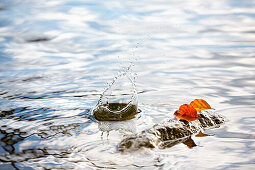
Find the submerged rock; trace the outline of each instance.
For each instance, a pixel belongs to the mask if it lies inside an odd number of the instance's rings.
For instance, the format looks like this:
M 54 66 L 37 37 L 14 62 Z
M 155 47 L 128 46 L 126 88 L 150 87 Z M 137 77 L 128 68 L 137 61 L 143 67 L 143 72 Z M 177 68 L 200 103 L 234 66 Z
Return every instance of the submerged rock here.
M 225 122 L 224 117 L 218 114 L 212 112 L 209 110 L 207 111 L 202 111 L 198 116 L 197 120 L 189 122 L 187 121 L 177 121 L 172 119 L 166 122 L 154 125 L 151 129 L 145 130 L 137 134 L 127 136 L 120 142 L 118 147 L 120 151 L 137 150 L 144 147 L 147 148 L 156 148 L 154 147 L 162 148 L 169 147 L 181 142 L 185 142 L 190 136 L 199 132 L 200 130 L 210 128 L 218 127 Z

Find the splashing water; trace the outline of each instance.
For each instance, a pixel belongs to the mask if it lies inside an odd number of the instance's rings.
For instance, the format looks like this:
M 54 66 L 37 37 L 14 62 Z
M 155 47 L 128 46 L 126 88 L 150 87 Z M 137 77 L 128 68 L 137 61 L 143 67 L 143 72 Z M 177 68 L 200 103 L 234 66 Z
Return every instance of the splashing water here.
M 131 68 L 132 64 L 128 67 L 122 72 L 119 73 L 108 86 L 104 91 L 100 97 L 100 98 L 94 110 L 93 111 L 93 115 L 96 120 L 105 121 L 115 121 L 128 120 L 134 118 L 134 117 L 137 113 L 138 109 L 137 107 L 138 103 L 137 93 L 135 87 L 135 81 L 134 83 L 135 78 L 136 77 L 132 76 Z

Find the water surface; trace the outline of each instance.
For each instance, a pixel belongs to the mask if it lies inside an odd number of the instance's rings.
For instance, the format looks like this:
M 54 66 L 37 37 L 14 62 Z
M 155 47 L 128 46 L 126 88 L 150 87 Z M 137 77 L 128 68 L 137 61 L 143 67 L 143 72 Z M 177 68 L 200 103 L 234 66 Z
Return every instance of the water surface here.
M 54 0 L 50 1 L 42 0 L 1 0 L 0 5 L 0 130 L 0 169 L 50 169 L 54 168 L 73 169 L 98 169 L 102 168 L 119 169 L 254 169 L 255 163 L 255 88 L 255 5 L 253 1 L 224 0 L 220 1 L 153 1 L 100 1 L 94 2 L 88 1 Z M 151 127 L 156 123 L 170 119 L 181 104 L 189 103 L 196 98 L 203 98 L 220 114 L 224 115 L 229 121 L 219 128 L 206 131 L 207 137 L 192 137 L 196 147 L 190 148 L 182 144 L 166 149 L 143 150 L 133 153 L 119 153 L 117 147 L 123 135 L 140 131 Z M 122 70 L 129 66 L 133 62 L 133 73 L 137 74 L 136 85 L 141 113 L 135 119 L 115 124 L 93 122 L 89 117 L 90 110 L 94 107 L 107 84 Z M 108 137 L 106 133 L 100 134 L 111 130 Z

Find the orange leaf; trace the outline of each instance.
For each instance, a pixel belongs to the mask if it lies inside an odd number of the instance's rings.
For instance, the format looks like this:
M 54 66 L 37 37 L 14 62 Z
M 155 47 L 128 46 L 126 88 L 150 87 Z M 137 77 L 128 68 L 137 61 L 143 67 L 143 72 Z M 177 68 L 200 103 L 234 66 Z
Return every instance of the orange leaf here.
M 193 121 L 197 119 L 196 117 L 184 116 L 178 113 L 178 109 L 174 114 L 175 117 L 179 120 L 185 120 L 191 122 L 189 121 Z
M 189 104 L 192 106 L 198 111 L 204 110 L 211 109 L 211 107 L 205 100 L 201 99 L 196 99 Z
M 184 104 L 180 106 L 179 110 L 177 110 L 174 114 L 174 115 L 177 119 L 182 120 L 193 121 L 197 119 L 197 112 L 192 106 L 187 104 Z
M 184 116 L 195 117 L 197 117 L 197 112 L 192 106 L 187 104 L 184 104 L 180 106 L 178 113 Z

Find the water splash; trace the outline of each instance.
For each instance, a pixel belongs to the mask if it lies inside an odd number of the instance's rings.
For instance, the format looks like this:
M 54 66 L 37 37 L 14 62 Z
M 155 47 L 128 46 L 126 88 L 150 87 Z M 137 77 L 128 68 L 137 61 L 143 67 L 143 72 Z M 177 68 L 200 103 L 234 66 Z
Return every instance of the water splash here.
M 132 68 L 133 64 L 132 63 L 123 71 L 118 73 L 118 75 L 114 77 L 114 78 L 111 83 L 109 83 L 107 87 L 101 95 L 95 109 L 93 109 L 93 115 L 96 120 L 105 121 L 109 121 L 116 120 L 114 121 L 127 120 L 132 119 L 137 114 L 138 108 L 137 109 L 138 102 L 137 93 L 135 85 L 135 81 L 136 77 L 132 72 Z

